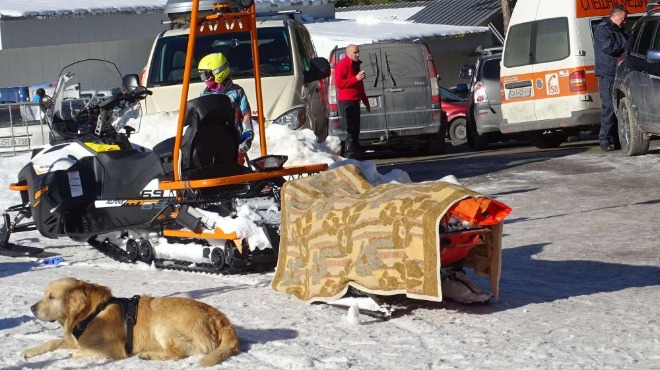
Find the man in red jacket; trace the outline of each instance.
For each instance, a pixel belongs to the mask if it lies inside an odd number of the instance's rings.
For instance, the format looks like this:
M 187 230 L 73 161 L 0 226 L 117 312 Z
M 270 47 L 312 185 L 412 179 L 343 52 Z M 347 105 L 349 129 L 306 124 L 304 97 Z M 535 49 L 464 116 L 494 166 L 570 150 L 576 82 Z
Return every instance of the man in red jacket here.
M 347 128 L 348 136 L 345 141 L 345 151 L 344 156 L 347 158 L 355 158 L 362 153 L 359 142 L 360 126 L 360 100 L 364 103 L 366 108 L 370 113 L 370 107 L 368 99 L 365 92 L 363 81 L 365 77 L 365 72 L 360 70 L 360 52 L 358 46 L 351 44 L 346 47 L 346 56 L 338 62 L 335 67 L 335 85 L 337 89 L 337 95 L 338 107 L 342 122 Z

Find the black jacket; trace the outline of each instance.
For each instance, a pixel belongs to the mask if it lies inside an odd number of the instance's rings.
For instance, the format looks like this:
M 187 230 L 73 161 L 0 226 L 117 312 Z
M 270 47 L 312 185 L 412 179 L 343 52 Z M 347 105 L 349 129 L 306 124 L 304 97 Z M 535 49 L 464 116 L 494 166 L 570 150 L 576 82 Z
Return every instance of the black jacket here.
M 597 26 L 594 32 L 595 71 L 595 75 L 600 76 L 615 76 L 617 58 L 624 52 L 628 44 L 628 34 L 611 21 L 609 17 L 605 17 Z

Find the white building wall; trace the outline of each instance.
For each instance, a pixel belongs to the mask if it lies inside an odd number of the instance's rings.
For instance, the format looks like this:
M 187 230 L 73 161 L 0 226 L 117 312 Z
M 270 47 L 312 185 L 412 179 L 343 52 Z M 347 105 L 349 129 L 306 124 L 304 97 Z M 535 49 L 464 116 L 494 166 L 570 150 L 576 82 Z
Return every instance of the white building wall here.
M 0 21 L 0 38 L 3 47 L 0 51 L 0 86 L 6 87 L 15 86 L 26 86 L 56 80 L 62 67 L 75 61 L 86 58 L 94 58 L 105 59 L 116 63 L 122 73 L 140 73 L 147 61 L 148 55 L 157 34 L 169 27 L 161 22 L 168 19 L 164 13 L 146 13 L 142 14 L 113 14 L 80 16 L 76 17 L 29 18 L 4 20 Z
M 22 18 L 10 19 L 4 18 L 0 23 L 3 50 L 9 49 L 64 44 L 111 41 L 153 37 L 166 28 L 161 22 L 167 19 L 165 13 L 157 13 L 127 14 L 107 14 L 42 18 Z
M 140 74 L 147 61 L 148 55 L 153 44 L 154 38 L 143 38 L 141 39 L 99 42 L 37 47 L 0 50 L 0 86 L 8 87 L 13 86 L 27 86 L 44 82 L 56 81 L 62 67 L 79 60 L 87 58 L 95 58 L 108 60 L 116 64 L 123 74 L 132 73 Z

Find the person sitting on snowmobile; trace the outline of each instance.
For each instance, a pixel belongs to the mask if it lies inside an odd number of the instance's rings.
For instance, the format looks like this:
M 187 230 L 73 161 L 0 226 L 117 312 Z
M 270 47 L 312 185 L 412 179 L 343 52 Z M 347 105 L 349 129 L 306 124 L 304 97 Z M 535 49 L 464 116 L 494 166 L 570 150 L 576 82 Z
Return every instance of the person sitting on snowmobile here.
M 200 95 L 219 94 L 223 94 L 229 97 L 235 110 L 235 122 L 241 135 L 239 142 L 239 163 L 243 165 L 245 158 L 244 154 L 250 149 L 254 136 L 251 118 L 251 109 L 245 92 L 242 87 L 232 82 L 228 61 L 222 53 L 212 53 L 202 58 L 199 63 L 198 68 L 201 80 L 205 82 L 206 86 Z

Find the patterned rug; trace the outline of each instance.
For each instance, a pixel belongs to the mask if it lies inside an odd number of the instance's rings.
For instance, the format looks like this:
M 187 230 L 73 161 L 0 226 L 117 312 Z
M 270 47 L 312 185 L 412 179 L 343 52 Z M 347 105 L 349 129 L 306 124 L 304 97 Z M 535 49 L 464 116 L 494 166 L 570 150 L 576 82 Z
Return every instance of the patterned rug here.
M 460 211 L 461 218 L 473 224 L 487 225 L 491 230 L 480 245 L 472 249 L 464 261 L 464 266 L 473 268 L 476 274 L 490 278 L 493 295 L 498 295 L 501 264 L 501 245 L 503 220 L 511 210 L 505 205 L 485 197 L 462 186 L 440 181 L 405 184 L 382 184 L 375 187 L 368 183 L 359 168 L 353 165 L 345 165 L 308 177 L 286 182 L 282 189 L 282 210 L 280 251 L 272 288 L 308 302 L 330 302 L 344 295 L 350 284 L 363 292 L 378 295 L 406 294 L 410 298 L 434 301 L 442 301 L 440 246 L 440 220 L 450 209 Z

